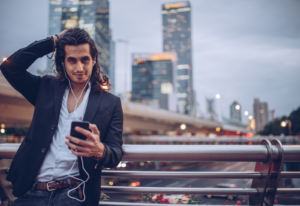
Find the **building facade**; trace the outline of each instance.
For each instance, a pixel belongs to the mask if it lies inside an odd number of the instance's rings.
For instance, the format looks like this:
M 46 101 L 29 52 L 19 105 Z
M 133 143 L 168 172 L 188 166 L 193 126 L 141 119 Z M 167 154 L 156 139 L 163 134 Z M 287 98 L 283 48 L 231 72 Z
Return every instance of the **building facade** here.
M 217 115 L 215 111 L 215 99 L 211 98 L 212 99 L 206 99 L 207 111 L 208 117 L 207 117 L 208 119 L 213 121 L 217 121 L 218 119 Z
M 240 122 L 242 121 L 242 117 L 241 110 L 242 112 L 241 106 L 238 102 L 234 101 L 230 106 L 230 119 L 235 121 Z
M 269 117 L 268 104 L 267 102 L 260 102 L 258 98 L 257 98 L 255 99 L 254 100 L 253 108 L 254 112 L 255 126 L 255 131 L 257 132 L 261 131 L 264 127 L 269 121 Z
M 109 72 L 109 77 L 111 85 L 111 93 L 115 94 L 115 87 L 116 89 L 115 84 L 115 43 L 111 38 L 110 45 L 110 55 Z
M 193 76 L 192 56 L 191 19 L 191 7 L 188 1 L 173 3 L 167 3 L 162 5 L 163 33 L 163 51 L 172 51 L 176 52 L 178 57 L 177 68 L 177 76 L 176 74 L 177 81 L 176 85 L 178 93 L 178 104 L 179 112 L 192 115 L 192 111 L 195 111 L 194 107 Z
M 176 53 L 170 52 L 163 52 L 165 53 L 145 54 L 133 54 L 132 57 L 132 86 L 131 101 L 144 103 L 155 107 L 159 107 L 159 100 L 161 94 L 169 94 L 176 93 L 175 80 L 175 69 L 177 58 Z
M 76 27 L 84 29 L 88 32 L 95 42 L 97 49 L 102 53 L 97 57 L 100 63 L 101 69 L 105 75 L 110 76 L 109 68 L 110 70 L 110 44 L 111 38 L 109 26 L 109 1 L 107 0 L 51 0 L 49 8 L 49 35 L 53 35 L 58 33 L 63 30 L 69 28 L 76 28 Z M 54 62 L 50 60 L 48 63 L 48 67 L 51 68 L 54 66 Z

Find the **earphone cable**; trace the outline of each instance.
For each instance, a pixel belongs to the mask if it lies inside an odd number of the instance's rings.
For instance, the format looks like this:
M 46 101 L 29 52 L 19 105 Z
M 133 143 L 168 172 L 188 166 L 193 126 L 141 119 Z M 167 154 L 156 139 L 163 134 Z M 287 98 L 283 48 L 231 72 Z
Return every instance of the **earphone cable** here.
M 82 167 L 84 171 L 87 175 L 87 179 L 85 181 L 81 179 L 75 177 L 71 175 L 70 174 L 70 173 L 75 165 L 77 160 L 77 158 L 74 162 L 72 166 L 68 172 L 67 174 L 68 176 L 78 180 L 81 181 L 82 181 L 78 186 L 70 190 L 69 190 L 67 194 L 69 198 L 74 199 L 80 202 L 84 202 L 86 197 L 85 196 L 85 184 L 89 179 L 90 177 L 88 173 L 85 169 L 84 166 L 83 157 L 81 156 Z M 89 78 L 78 99 L 76 97 L 73 91 L 70 80 L 67 75 L 65 70 L 66 70 L 63 63 L 62 62 L 64 72 L 66 77 L 68 80 L 71 91 L 76 101 L 74 111 L 75 116 L 77 120 L 79 120 L 76 112 L 78 101 L 80 100 L 81 96 L 82 95 L 85 88 L 89 82 L 91 76 L 90 74 Z M 83 200 L 78 199 L 74 197 L 70 196 L 70 192 L 79 188 L 83 183 Z

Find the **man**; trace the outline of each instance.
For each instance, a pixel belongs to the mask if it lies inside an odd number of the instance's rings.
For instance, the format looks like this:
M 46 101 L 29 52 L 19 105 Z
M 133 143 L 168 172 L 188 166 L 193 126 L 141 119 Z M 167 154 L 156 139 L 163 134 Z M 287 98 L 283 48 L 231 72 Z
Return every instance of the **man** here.
M 112 168 L 118 165 L 122 158 L 122 144 L 123 114 L 120 99 L 104 90 L 110 85 L 108 78 L 101 71 L 97 56 L 98 52 L 94 42 L 86 31 L 77 28 L 64 31 L 50 38 L 34 42 L 27 47 L 19 50 L 9 57 L 1 64 L 0 68 L 7 81 L 29 101 L 35 108 L 31 125 L 11 164 L 7 178 L 14 185 L 13 194 L 18 198 L 13 204 L 17 206 L 33 205 L 42 206 L 47 205 L 64 206 L 73 205 L 71 206 L 84 205 L 95 206 L 99 204 L 102 167 Z M 56 47 L 55 60 L 56 76 L 35 76 L 26 71 L 31 64 L 38 58 L 55 51 Z M 91 132 L 82 128 L 76 128 L 76 130 L 86 136 L 86 141 L 70 136 L 71 121 L 83 121 L 90 122 L 89 127 Z M 82 181 L 78 179 L 88 182 L 76 189 Z

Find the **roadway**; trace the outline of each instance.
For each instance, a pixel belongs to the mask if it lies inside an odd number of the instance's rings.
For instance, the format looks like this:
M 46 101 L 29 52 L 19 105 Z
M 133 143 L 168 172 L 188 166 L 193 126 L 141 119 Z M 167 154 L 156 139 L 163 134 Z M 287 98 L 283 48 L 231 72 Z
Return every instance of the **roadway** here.
M 212 179 L 205 178 L 201 179 L 140 179 L 140 186 L 155 187 L 188 187 L 189 185 L 192 187 L 213 187 L 220 183 L 225 183 L 234 184 L 241 188 L 250 188 L 252 180 L 246 179 Z M 173 163 L 177 166 L 172 166 L 168 165 L 160 170 L 200 171 L 253 171 L 254 169 L 255 163 L 249 162 L 205 162 L 201 163 Z M 222 204 L 226 202 L 227 198 L 225 197 L 216 197 L 208 198 L 202 195 L 199 195 L 195 197 L 202 202 L 199 202 L 202 204 Z M 130 202 L 135 201 L 140 198 L 135 195 L 106 194 L 110 196 L 110 201 L 125 201 Z M 248 196 L 237 196 L 232 201 L 231 199 L 229 204 L 235 204 L 239 199 L 242 203 L 243 197 L 245 197 L 248 201 Z

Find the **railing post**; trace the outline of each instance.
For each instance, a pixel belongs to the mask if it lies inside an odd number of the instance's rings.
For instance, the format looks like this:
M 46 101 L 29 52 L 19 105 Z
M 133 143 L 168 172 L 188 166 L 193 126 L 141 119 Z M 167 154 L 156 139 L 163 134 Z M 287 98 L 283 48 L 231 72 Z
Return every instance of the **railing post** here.
M 269 193 L 268 191 L 264 199 L 264 205 L 273 205 L 276 194 L 277 189 L 280 178 L 282 168 L 284 160 L 284 154 L 283 147 L 280 141 L 276 139 L 271 140 L 271 144 L 276 146 L 278 150 L 278 159 L 272 159 L 271 176 L 270 180 L 268 182 L 268 186 L 267 186 Z
M 268 153 L 268 156 L 267 161 L 263 162 L 256 162 L 255 168 L 255 172 L 260 172 L 261 174 L 261 178 L 259 179 L 253 179 L 252 183 L 251 188 L 256 188 L 257 190 L 257 195 L 250 195 L 249 197 L 249 201 L 250 205 L 261 206 L 263 206 L 265 195 L 266 197 L 266 189 L 268 184 L 268 180 L 269 180 L 272 163 L 272 146 L 269 140 L 265 139 L 263 139 L 260 143 L 260 145 L 265 145 Z M 272 204 L 268 206 L 272 206 L 274 204 Z

